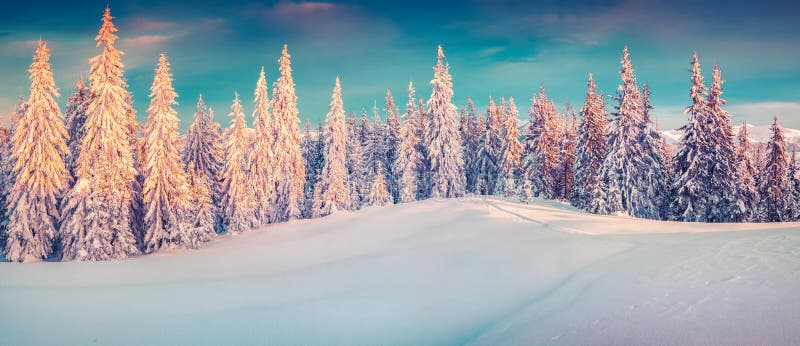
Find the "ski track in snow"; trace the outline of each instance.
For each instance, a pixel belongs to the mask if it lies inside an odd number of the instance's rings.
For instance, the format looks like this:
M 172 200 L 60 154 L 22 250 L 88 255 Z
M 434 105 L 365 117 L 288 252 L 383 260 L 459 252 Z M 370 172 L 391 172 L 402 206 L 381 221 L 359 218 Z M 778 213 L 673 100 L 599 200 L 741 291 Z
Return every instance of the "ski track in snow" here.
M 800 224 L 696 224 L 642 220 L 623 216 L 588 215 L 555 200 L 520 204 L 492 198 L 470 197 L 456 200 L 432 200 L 337 214 L 323 219 L 294 221 L 235 236 L 226 236 L 197 251 L 171 251 L 119 261 L 87 263 L 0 263 L 0 336 L 9 344 L 367 344 L 796 344 L 800 338 Z

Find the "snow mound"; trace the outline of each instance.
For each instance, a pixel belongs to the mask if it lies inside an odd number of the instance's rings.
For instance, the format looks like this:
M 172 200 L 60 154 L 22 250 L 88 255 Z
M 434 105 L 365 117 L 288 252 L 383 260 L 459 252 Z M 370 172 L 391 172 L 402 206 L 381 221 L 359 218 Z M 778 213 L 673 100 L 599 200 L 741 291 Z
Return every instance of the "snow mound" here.
M 800 294 L 800 223 L 706 225 L 639 220 L 622 216 L 590 216 L 558 202 L 540 201 L 528 205 L 474 198 L 455 200 L 433 200 L 337 214 L 322 219 L 294 221 L 219 240 L 200 250 L 167 252 L 120 261 L 24 264 L 0 263 L 0 331 L 4 344 L 198 344 L 582 344 L 791 344 L 800 339 Z

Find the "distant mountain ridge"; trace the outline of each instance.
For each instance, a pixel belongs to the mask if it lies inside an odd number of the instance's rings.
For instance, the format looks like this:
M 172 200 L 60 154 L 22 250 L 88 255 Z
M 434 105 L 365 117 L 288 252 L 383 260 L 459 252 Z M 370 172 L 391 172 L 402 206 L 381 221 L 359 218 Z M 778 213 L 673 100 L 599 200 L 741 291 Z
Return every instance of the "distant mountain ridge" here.
M 753 143 L 768 143 L 772 134 L 771 124 L 763 125 L 757 125 L 747 124 L 749 132 L 750 141 Z M 784 133 L 787 144 L 792 145 L 800 145 L 800 130 L 783 127 Z M 683 134 L 683 132 L 677 129 L 662 131 L 662 134 L 667 142 L 670 144 L 676 145 L 680 143 L 680 139 Z M 734 134 L 738 134 L 739 126 L 734 127 Z

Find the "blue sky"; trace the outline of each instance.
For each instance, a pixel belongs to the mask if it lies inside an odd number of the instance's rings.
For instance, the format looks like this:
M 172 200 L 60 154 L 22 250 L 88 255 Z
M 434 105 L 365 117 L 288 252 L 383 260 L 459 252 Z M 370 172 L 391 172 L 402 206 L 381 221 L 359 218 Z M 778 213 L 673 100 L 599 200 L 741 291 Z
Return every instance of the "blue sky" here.
M 252 112 L 252 93 L 262 64 L 266 69 L 269 84 L 277 77 L 277 60 L 283 43 L 290 45 L 301 117 L 315 122 L 325 117 L 335 76 L 341 76 L 346 110 L 370 109 L 376 99 L 381 107 L 387 87 L 391 89 L 398 104 L 404 109 L 408 81 L 414 81 L 419 95 L 428 97 L 437 44 L 443 45 L 451 65 L 457 106 L 463 106 L 470 95 L 481 108 L 490 96 L 513 96 L 521 110 L 529 108 L 531 96 L 543 82 L 552 98 L 562 105 L 568 100 L 575 105 L 583 103 L 587 73 L 593 72 L 600 88 L 612 94 L 617 86 L 621 48 L 627 43 L 640 81 L 650 83 L 656 115 L 664 128 L 675 128 L 685 120 L 681 112 L 688 102 L 690 52 L 697 49 L 708 80 L 714 63 L 719 64 L 727 81 L 725 94 L 734 120 L 765 124 L 778 114 L 786 126 L 800 128 L 800 23 L 797 19 L 798 6 L 788 2 L 587 1 L 467 1 L 458 3 L 427 1 L 261 2 L 234 0 L 224 4 L 207 0 L 186 2 L 114 1 L 110 4 L 120 35 L 119 47 L 126 52 L 123 60 L 140 119 L 144 119 L 148 93 L 159 51 L 166 51 L 171 61 L 180 104 L 177 109 L 185 127 L 190 120 L 198 93 L 202 93 L 225 125 L 234 91 L 241 93 L 247 113 Z M 39 1 L 15 3 L 0 14 L 0 114 L 9 112 L 17 95 L 28 90 L 27 71 L 35 42 L 40 36 L 51 44 L 56 81 L 61 89 L 61 110 L 78 75 L 87 73 L 89 58 L 98 53 L 93 42 L 106 1 Z

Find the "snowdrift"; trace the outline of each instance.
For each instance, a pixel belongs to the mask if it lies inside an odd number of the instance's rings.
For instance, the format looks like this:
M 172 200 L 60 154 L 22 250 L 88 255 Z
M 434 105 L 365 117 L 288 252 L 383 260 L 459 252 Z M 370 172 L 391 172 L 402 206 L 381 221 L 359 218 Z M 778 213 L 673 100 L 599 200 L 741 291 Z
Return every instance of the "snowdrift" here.
M 528 205 L 474 198 L 458 200 L 432 200 L 332 215 L 323 219 L 292 221 L 233 237 L 223 237 L 200 250 L 166 252 L 122 261 L 24 264 L 0 263 L 0 334 L 4 344 L 114 344 L 489 344 L 793 344 L 800 339 L 800 223 L 709 225 L 649 221 L 617 216 L 588 215 L 556 202 L 542 201 Z

